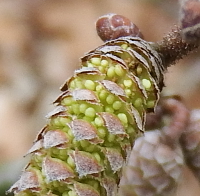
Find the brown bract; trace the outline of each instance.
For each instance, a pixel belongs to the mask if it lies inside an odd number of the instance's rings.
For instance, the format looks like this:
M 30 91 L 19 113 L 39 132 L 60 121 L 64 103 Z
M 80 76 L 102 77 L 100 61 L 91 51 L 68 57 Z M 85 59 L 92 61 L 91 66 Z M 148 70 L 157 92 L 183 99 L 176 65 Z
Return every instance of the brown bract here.
M 65 162 L 55 158 L 46 157 L 43 162 L 42 169 L 48 181 L 52 181 L 59 180 L 57 181 L 64 180 L 69 178 L 73 178 L 75 176 L 74 172 Z
M 34 192 L 38 192 L 40 190 L 40 186 L 39 179 L 37 173 L 34 169 L 30 169 L 25 171 L 24 171 L 21 176 L 19 180 L 8 190 L 8 192 L 12 191 L 17 192 L 23 191 L 28 189 Z
M 80 177 L 82 177 L 91 174 L 97 174 L 105 169 L 102 166 L 95 158 L 92 154 L 87 152 L 77 150 L 70 154 L 74 160 L 76 167 L 76 169 Z
M 77 183 L 75 183 L 74 186 L 76 193 L 80 196 L 100 196 L 98 192 L 99 191 L 97 191 L 93 188 L 92 187 L 85 184 Z

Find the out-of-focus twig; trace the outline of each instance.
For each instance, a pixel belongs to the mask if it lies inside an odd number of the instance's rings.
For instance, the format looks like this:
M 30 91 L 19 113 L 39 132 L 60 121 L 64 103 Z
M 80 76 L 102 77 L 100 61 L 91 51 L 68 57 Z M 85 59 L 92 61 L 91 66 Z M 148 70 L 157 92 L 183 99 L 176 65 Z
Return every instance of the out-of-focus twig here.
M 184 160 L 183 155 L 180 149 L 179 140 L 180 136 L 187 126 L 189 115 L 188 111 L 184 104 L 180 101 L 176 99 L 172 98 L 164 98 L 159 105 L 159 109 L 157 115 L 162 109 L 162 118 L 159 115 L 153 117 L 158 117 L 158 119 L 162 121 L 162 127 L 160 128 L 161 121 L 157 121 L 157 125 L 158 129 L 150 132 L 146 132 L 143 137 L 137 139 L 134 146 L 129 159 L 128 164 L 124 170 L 124 174 L 121 179 L 119 193 L 120 196 L 133 196 L 154 195 L 158 196 L 169 195 L 176 191 L 177 185 L 181 178 L 182 174 L 182 169 L 184 164 Z M 168 121 L 165 120 L 166 116 L 168 116 Z M 152 125 L 149 121 L 147 124 Z M 153 119 L 149 118 L 150 121 Z

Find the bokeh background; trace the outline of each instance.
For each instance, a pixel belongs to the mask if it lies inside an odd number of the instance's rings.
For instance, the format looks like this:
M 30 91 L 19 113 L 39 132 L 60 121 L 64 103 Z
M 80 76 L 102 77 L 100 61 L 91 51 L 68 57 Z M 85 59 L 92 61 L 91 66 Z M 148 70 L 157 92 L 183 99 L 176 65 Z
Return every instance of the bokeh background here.
M 0 196 L 4 196 L 4 190 L 8 188 L 19 176 L 21 170 L 27 161 L 23 156 L 31 146 L 34 138 L 37 133 L 45 124 L 45 115 L 53 109 L 52 103 L 59 94 L 59 88 L 64 81 L 79 67 L 79 58 L 88 51 L 100 45 L 102 42 L 98 37 L 95 30 L 95 22 L 98 17 L 107 13 L 117 13 L 125 16 L 131 19 L 141 29 L 147 41 L 158 41 L 179 21 L 179 5 L 177 0 L 83 0 L 33 0 L 29 1 L 25 0 L 0 0 Z M 197 51 L 170 68 L 165 77 L 165 82 L 164 95 L 177 94 L 182 96 L 189 109 L 200 108 L 200 51 Z M 198 184 L 190 172 L 186 169 L 177 195 L 186 196 L 195 196 L 200 195 L 200 189 Z

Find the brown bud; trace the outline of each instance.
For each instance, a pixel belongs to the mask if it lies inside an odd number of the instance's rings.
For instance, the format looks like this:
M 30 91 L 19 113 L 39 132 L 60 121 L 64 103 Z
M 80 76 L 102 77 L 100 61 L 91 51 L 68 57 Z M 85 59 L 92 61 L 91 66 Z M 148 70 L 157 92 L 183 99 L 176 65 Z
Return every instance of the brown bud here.
M 115 14 L 112 14 L 110 13 L 99 18 L 96 23 L 96 29 L 99 36 L 103 41 L 107 41 L 119 38 L 120 37 L 130 36 L 143 38 L 143 36 L 138 27 L 127 18 L 123 16 Z
M 198 0 L 184 0 L 182 4 L 181 14 L 182 14 L 181 20 L 181 24 L 182 34 L 183 38 L 187 41 L 195 43 L 195 42 L 199 42 L 200 36 L 200 1 Z

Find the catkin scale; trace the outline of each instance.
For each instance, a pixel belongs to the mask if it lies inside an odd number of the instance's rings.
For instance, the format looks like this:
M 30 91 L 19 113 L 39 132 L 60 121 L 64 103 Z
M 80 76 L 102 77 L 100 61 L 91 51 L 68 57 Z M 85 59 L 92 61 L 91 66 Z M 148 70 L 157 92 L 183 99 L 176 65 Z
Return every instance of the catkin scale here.
M 81 68 L 75 71 L 74 76 L 68 79 L 61 88 L 62 94 L 53 102 L 56 106 L 55 110 L 48 114 L 48 122 L 38 135 L 32 147 L 28 152 L 31 156 L 29 163 L 24 170 L 20 178 L 9 190 L 13 192 L 18 196 L 60 195 L 65 196 L 115 196 L 121 175 L 122 168 L 128 158 L 135 139 L 144 130 L 145 116 L 147 111 L 153 111 L 157 103 L 163 83 L 163 73 L 164 69 L 160 58 L 157 52 L 153 49 L 149 43 L 138 37 L 132 37 L 128 36 L 106 42 L 106 43 L 85 55 L 81 60 Z

